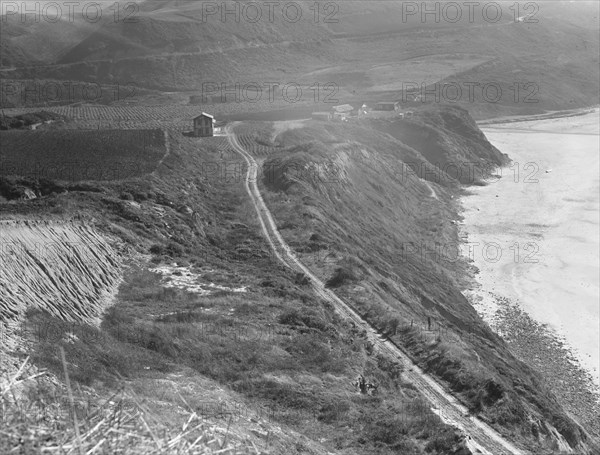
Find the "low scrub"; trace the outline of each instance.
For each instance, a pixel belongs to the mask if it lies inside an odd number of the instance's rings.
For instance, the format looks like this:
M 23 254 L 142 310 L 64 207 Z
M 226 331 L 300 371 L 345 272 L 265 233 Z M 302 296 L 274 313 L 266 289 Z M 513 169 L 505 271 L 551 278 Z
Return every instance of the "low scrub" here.
M 356 280 L 356 277 L 352 270 L 346 267 L 338 267 L 333 273 L 333 274 L 329 279 L 326 284 L 329 288 L 336 288 L 348 283 Z

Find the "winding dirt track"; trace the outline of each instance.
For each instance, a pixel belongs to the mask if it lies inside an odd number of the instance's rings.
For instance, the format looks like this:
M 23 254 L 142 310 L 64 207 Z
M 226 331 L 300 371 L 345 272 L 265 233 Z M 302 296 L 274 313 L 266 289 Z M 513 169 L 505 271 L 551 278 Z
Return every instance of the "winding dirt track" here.
M 472 451 L 492 455 L 524 455 L 528 453 L 517 448 L 484 422 L 476 417 L 468 415 L 468 409 L 432 378 L 426 374 L 397 346 L 388 340 L 383 339 L 373 327 L 329 289 L 325 288 L 325 284 L 303 264 L 298 259 L 284 240 L 277 229 L 275 222 L 260 193 L 257 182 L 258 166 L 255 160 L 240 144 L 233 130 L 237 122 L 226 126 L 226 134 L 233 149 L 243 157 L 247 164 L 245 183 L 246 189 L 256 210 L 262 230 L 275 255 L 283 264 L 292 269 L 303 273 L 309 278 L 315 292 L 321 297 L 332 304 L 343 317 L 353 322 L 357 327 L 366 331 L 369 341 L 381 352 L 387 354 L 402 364 L 404 368 L 403 377 L 412 383 L 431 404 L 433 410 L 445 422 L 458 428 L 471 438 L 467 443 Z

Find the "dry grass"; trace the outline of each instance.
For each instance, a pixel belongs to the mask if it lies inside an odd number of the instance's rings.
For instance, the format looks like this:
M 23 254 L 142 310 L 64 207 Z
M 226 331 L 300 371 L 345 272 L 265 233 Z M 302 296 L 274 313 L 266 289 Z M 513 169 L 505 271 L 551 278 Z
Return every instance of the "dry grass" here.
M 124 386 L 105 400 L 95 397 L 84 403 L 76 399 L 67 374 L 63 386 L 44 371 L 38 371 L 30 365 L 28 356 L 16 373 L 3 379 L 0 388 L 1 405 L 0 424 L 0 452 L 6 454 L 12 453 L 27 454 L 145 454 L 206 454 L 241 455 L 261 453 L 251 441 L 245 441 L 241 446 L 233 443 L 228 428 L 221 428 L 208 424 L 195 412 L 187 411 L 185 424 L 178 428 L 169 428 L 141 402 L 132 390 Z M 67 373 L 67 364 L 62 351 L 63 368 Z

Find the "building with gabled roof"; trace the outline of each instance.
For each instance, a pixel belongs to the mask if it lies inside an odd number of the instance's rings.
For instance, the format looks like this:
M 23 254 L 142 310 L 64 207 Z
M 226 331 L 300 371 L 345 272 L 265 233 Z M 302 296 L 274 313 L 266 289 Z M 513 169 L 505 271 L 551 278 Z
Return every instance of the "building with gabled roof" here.
M 216 121 L 212 115 L 202 112 L 202 114 L 198 116 L 193 119 L 193 128 L 194 136 L 199 137 L 212 137 L 214 134 L 214 125 Z

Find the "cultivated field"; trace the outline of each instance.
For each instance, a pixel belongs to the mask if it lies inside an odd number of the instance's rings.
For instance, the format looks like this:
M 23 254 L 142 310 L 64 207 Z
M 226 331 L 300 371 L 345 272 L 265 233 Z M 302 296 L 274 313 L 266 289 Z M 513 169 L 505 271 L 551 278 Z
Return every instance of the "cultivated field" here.
M 438 55 L 434 54 L 403 58 L 381 63 L 381 58 L 376 64 L 374 60 L 368 60 L 364 62 L 353 62 L 352 64 L 325 68 L 305 74 L 304 77 L 335 81 L 339 86 L 351 87 L 363 90 L 367 93 L 394 91 L 399 93 L 407 87 L 419 86 L 423 84 L 430 85 L 474 68 L 490 60 L 487 56 L 468 54 Z
M 332 104 L 312 104 L 308 101 L 301 101 L 292 104 L 281 100 L 275 100 L 271 102 L 267 99 L 256 103 L 244 102 L 234 102 L 230 98 L 230 102 L 224 103 L 193 105 L 169 104 L 141 106 L 70 105 L 46 107 L 25 107 L 4 109 L 3 113 L 7 116 L 13 116 L 40 112 L 41 110 L 66 117 L 70 121 L 62 126 L 71 129 L 166 129 L 180 131 L 192 131 L 193 118 L 205 111 L 216 116 L 217 120 L 237 116 L 236 120 L 246 119 L 252 117 L 259 121 L 260 113 L 265 112 L 263 120 L 282 120 L 294 110 L 301 109 L 304 117 L 308 118 L 313 110 L 328 110 Z
M 50 112 L 68 117 L 78 124 L 85 122 L 95 125 L 102 122 L 126 127 L 128 123 L 143 123 L 160 122 L 177 123 L 185 120 L 191 128 L 191 120 L 202 112 L 205 107 L 195 106 L 168 105 L 152 106 L 113 106 L 91 105 L 67 105 L 65 106 L 44 107 L 44 111 Z M 29 108 L 19 108 L 7 109 L 3 112 L 7 115 L 14 115 L 27 113 L 40 112 L 39 106 Z
M 28 177 L 73 181 L 86 180 L 116 180 L 133 177 L 137 177 L 150 173 L 156 168 L 167 149 L 166 134 L 160 130 L 48 130 L 44 131 L 3 131 L 0 135 L 2 150 L 0 154 L 0 176 L 17 175 Z

